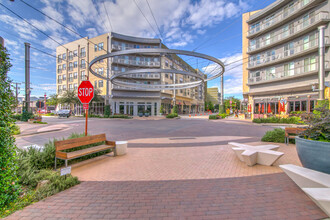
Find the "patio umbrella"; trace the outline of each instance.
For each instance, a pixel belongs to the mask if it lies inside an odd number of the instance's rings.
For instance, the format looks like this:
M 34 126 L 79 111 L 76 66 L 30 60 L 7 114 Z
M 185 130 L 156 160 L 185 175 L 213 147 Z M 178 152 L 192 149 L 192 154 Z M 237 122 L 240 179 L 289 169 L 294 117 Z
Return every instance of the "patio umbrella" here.
M 268 103 L 268 108 L 267 112 L 270 113 L 272 113 L 270 103 Z
M 261 104 L 259 104 L 259 109 L 258 110 L 260 114 L 261 111 Z
M 264 113 L 264 108 L 265 108 L 264 104 L 262 104 L 262 113 Z

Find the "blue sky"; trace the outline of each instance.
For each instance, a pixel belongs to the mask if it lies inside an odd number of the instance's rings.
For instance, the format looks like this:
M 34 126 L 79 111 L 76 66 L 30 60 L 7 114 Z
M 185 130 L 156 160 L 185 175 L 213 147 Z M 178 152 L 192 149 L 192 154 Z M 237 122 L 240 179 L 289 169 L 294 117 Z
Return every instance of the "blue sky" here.
M 242 71 L 241 60 L 242 34 L 241 14 L 248 11 L 258 10 L 274 2 L 274 0 L 206 0 L 193 1 L 185 0 L 135 0 L 153 27 L 152 29 L 135 4 L 133 0 L 53 0 L 29 1 L 25 0 L 30 4 L 61 23 L 76 31 L 83 36 L 93 37 L 108 32 L 112 29 L 115 32 L 134 36 L 147 37 L 159 37 L 158 31 L 147 3 L 149 3 L 159 27 L 165 44 L 172 49 L 194 50 L 198 52 L 207 54 L 217 58 L 226 63 L 237 62 L 225 67 L 230 70 L 225 72 L 225 96 L 234 96 L 242 99 Z M 0 34 L 5 40 L 5 44 L 11 56 L 12 67 L 9 73 L 10 78 L 15 82 L 21 82 L 20 96 L 24 96 L 24 42 L 30 42 L 31 46 L 54 55 L 57 43 L 48 38 L 30 25 L 20 19 L 0 5 Z M 42 96 L 45 92 L 49 95 L 56 92 L 56 59 L 31 48 L 31 84 L 33 96 Z M 7 0 L 0 0 L 4 5 L 62 44 L 81 38 L 53 21 L 18 0 L 11 2 Z M 199 61 L 198 67 L 205 70 L 212 66 L 206 67 L 210 63 Z M 208 83 L 208 87 L 219 86 L 219 78 Z M 107 12 L 110 18 L 110 23 L 106 14 Z

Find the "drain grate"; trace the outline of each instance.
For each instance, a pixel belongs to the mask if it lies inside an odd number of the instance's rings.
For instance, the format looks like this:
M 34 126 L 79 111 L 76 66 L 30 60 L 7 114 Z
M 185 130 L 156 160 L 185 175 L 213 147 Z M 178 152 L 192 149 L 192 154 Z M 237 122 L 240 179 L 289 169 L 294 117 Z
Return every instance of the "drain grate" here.
M 176 138 L 169 138 L 169 140 L 176 140 L 189 139 L 197 139 L 193 137 L 178 137 Z

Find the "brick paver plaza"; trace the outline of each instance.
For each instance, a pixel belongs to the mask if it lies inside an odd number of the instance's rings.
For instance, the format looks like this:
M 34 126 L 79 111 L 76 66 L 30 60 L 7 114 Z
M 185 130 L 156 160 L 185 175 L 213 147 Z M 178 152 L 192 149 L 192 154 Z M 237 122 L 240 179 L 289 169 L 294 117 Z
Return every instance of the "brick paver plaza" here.
M 92 159 L 72 166 L 72 174 L 79 177 L 82 183 L 72 188 L 41 201 L 11 215 L 7 219 L 300 219 L 322 219 L 327 217 L 281 170 L 277 165 L 289 163 L 300 165 L 294 145 L 287 146 L 282 143 L 279 151 L 286 154 L 270 167 L 258 165 L 249 168 L 237 158 L 227 143 L 231 141 L 257 145 L 261 142 L 246 142 L 251 137 L 239 136 L 206 136 L 200 137 L 187 136 L 183 137 L 141 138 L 129 140 L 128 155 L 115 157 L 111 154 Z

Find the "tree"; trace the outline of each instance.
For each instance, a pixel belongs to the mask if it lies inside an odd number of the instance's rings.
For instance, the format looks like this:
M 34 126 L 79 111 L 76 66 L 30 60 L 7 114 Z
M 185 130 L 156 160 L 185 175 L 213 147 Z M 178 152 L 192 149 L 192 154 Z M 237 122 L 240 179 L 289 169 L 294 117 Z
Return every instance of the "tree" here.
M 19 193 L 19 189 L 17 173 L 16 154 L 15 138 L 13 136 L 13 126 L 14 120 L 12 117 L 12 108 L 15 104 L 15 99 L 12 94 L 13 94 L 10 83 L 12 82 L 8 79 L 7 74 L 11 66 L 9 59 L 9 55 L 4 47 L 0 43 L 0 209 L 8 204 L 17 198 Z
M 60 99 L 58 94 L 53 94 L 51 95 L 50 96 L 50 97 L 47 101 L 47 103 L 46 101 L 47 105 L 51 105 L 55 106 L 55 108 L 56 110 L 59 103 L 60 105 Z
M 232 107 L 232 109 L 236 109 L 239 108 L 240 104 L 240 100 L 236 98 L 232 97 L 228 97 L 224 100 L 225 108 L 228 109 L 229 107 L 229 110 L 231 105 Z M 232 104 L 230 104 L 230 101 L 232 101 Z
M 90 101 L 93 102 L 104 102 L 104 98 L 99 94 L 101 94 L 101 90 L 97 89 L 95 89 L 94 92 L 94 96 L 92 100 Z
M 214 106 L 212 102 L 210 100 L 208 103 L 208 110 L 213 111 L 214 111 Z
M 79 103 L 79 100 L 75 91 L 67 90 L 63 92 L 63 94 L 59 101 L 62 104 L 66 104 L 70 105 L 70 109 L 72 110 L 73 105 Z

